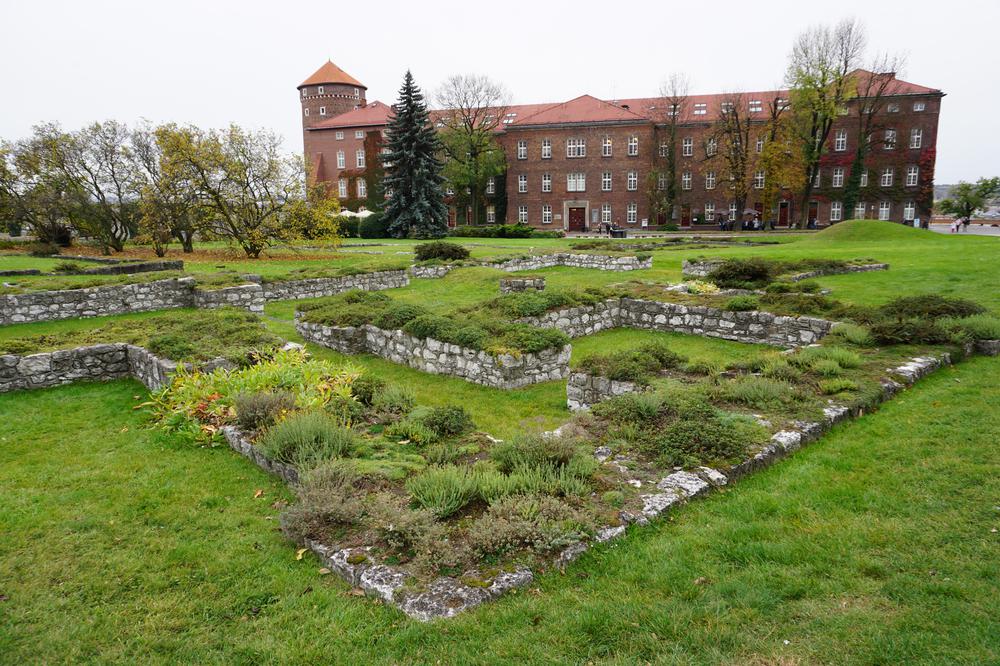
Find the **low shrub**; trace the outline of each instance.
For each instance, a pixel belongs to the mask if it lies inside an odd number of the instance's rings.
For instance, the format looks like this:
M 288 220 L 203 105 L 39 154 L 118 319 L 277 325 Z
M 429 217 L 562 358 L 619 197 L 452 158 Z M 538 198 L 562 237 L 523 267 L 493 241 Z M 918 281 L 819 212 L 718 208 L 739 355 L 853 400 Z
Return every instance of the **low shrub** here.
M 873 322 L 869 327 L 874 343 L 887 345 L 900 344 L 946 344 L 952 341 L 954 335 L 938 321 L 931 319 L 887 319 Z
M 374 395 L 372 406 L 376 411 L 382 414 L 394 416 L 400 416 L 409 413 L 413 408 L 416 401 L 413 392 L 408 388 L 396 385 L 390 385 Z
M 779 408 L 785 405 L 795 402 L 798 396 L 792 385 L 785 381 L 755 376 L 744 376 L 712 388 L 713 392 L 717 398 L 733 403 L 757 409 Z
M 802 375 L 801 371 L 790 364 L 786 358 L 781 356 L 770 356 L 765 358 L 759 371 L 764 377 L 793 383 L 800 380 Z
M 377 238 L 389 238 L 388 227 L 388 222 L 381 213 L 374 213 L 360 220 L 358 228 L 358 235 L 362 238 L 370 239 Z
M 421 446 L 430 444 L 438 440 L 438 435 L 432 430 L 416 419 L 405 419 L 389 424 L 382 433 L 387 437 L 397 439 L 401 442 L 406 442 Z
M 510 496 L 492 504 L 485 514 L 472 523 L 468 531 L 468 537 L 473 550 L 483 556 L 494 556 L 526 547 L 539 555 L 558 551 L 582 539 L 593 532 L 595 526 L 593 518 L 582 511 L 563 501 L 549 496 Z
M 391 493 L 384 492 L 375 494 L 367 506 L 367 524 L 377 537 L 393 551 L 413 557 L 413 564 L 419 569 L 432 573 L 440 566 L 455 564 L 461 559 L 461 550 L 448 541 L 446 527 L 435 520 L 434 512 L 424 509 L 414 509 L 407 506 L 404 500 Z
M 857 390 L 858 386 L 855 381 L 843 378 L 836 378 L 823 380 L 819 382 L 819 388 L 822 393 L 826 395 L 831 395 L 843 392 Z
M 817 359 L 810 364 L 809 369 L 816 374 L 825 377 L 836 377 L 842 374 L 843 370 L 837 362 L 831 359 Z
M 408 323 L 416 318 L 427 314 L 427 310 L 420 306 L 407 303 L 394 303 L 390 304 L 373 319 L 372 324 L 380 328 L 390 330 L 401 329 Z
M 53 273 L 68 274 L 80 273 L 85 269 L 80 263 L 71 261 L 60 261 L 55 264 L 52 269 Z
M 899 297 L 881 306 L 878 310 L 883 316 L 899 320 L 910 319 L 935 319 L 947 317 L 955 317 L 960 318 L 985 313 L 986 309 L 977 303 L 966 299 L 942 296 L 937 294 L 926 294 L 917 296 Z
M 236 412 L 237 423 L 244 431 L 253 431 L 273 425 L 283 413 L 293 410 L 295 402 L 294 395 L 286 391 L 271 392 L 241 393 L 234 398 L 234 405 Z
M 458 244 L 445 241 L 433 241 L 419 244 L 414 249 L 415 256 L 418 261 L 426 261 L 436 259 L 444 261 L 460 261 L 470 258 L 470 251 L 465 247 Z
M 751 447 L 763 445 L 770 435 L 764 428 L 748 417 L 723 413 L 706 404 L 689 403 L 679 407 L 677 417 L 664 428 L 655 439 L 654 445 L 658 463 L 663 466 L 686 466 L 723 461 L 734 462 L 745 456 Z
M 681 366 L 681 370 L 685 373 L 695 375 L 711 376 L 719 374 L 723 369 L 718 362 L 701 360 L 703 361 L 693 361 L 686 363 Z
M 578 452 L 578 443 L 570 438 L 553 436 L 545 437 L 538 434 L 519 434 L 508 440 L 494 445 L 490 451 L 490 456 L 502 473 L 509 474 L 519 469 L 538 467 L 555 467 L 567 465 Z
M 26 245 L 27 250 L 31 256 L 40 257 L 47 257 L 60 254 L 61 250 L 60 246 L 55 243 L 50 242 L 36 241 Z
M 496 313 L 511 318 L 538 317 L 551 310 L 596 304 L 610 297 L 613 293 L 604 289 L 592 287 L 580 290 L 549 289 L 540 291 L 530 290 L 505 294 L 468 311 Z
M 816 363 L 820 361 L 829 361 L 835 363 L 839 368 L 846 369 L 858 368 L 862 365 L 863 359 L 858 353 L 841 347 L 833 346 L 815 346 L 803 348 L 789 357 L 789 362 L 803 368 L 814 368 Z
M 946 328 L 966 334 L 970 338 L 976 340 L 991 340 L 1000 339 L 1000 317 L 987 314 L 979 314 L 961 318 L 949 318 L 941 320 L 940 325 Z
M 433 407 L 421 420 L 424 426 L 441 438 L 445 438 L 457 436 L 469 431 L 474 427 L 473 421 L 464 408 L 460 406 Z
M 617 351 L 609 354 L 597 354 L 586 357 L 580 362 L 580 369 L 590 374 L 603 376 L 616 381 L 628 381 L 647 385 L 652 377 L 666 369 L 678 367 L 685 359 L 671 350 L 663 343 L 648 343 L 632 350 Z
M 488 225 L 484 226 L 468 225 L 458 226 L 448 231 L 450 237 L 504 238 L 530 238 L 543 239 L 560 238 L 564 237 L 564 232 L 553 230 L 538 230 L 524 224 L 511 224 L 507 225 Z
M 726 301 L 723 308 L 728 311 L 734 311 L 738 312 L 759 310 L 760 306 L 760 302 L 756 297 L 750 296 L 734 296 Z
M 357 492 L 360 479 L 351 468 L 336 461 L 328 461 L 304 474 L 298 489 L 298 502 L 283 510 L 279 518 L 282 531 L 295 542 L 301 542 L 306 538 L 321 538 L 332 528 L 342 525 L 351 525 L 359 522 L 363 514 L 363 507 Z
M 354 396 L 361 404 L 369 407 L 374 405 L 376 399 L 387 387 L 386 381 L 379 377 L 370 373 L 366 373 L 361 375 L 352 382 L 351 389 Z
M 407 480 L 405 486 L 413 501 L 418 507 L 431 511 L 437 519 L 443 519 L 459 511 L 478 496 L 478 484 L 475 476 L 469 468 L 449 465 L 447 466 L 431 467 L 422 473 Z
M 791 282 L 781 281 L 769 283 L 765 289 L 769 293 L 775 294 L 796 293 L 817 293 L 821 290 L 821 286 L 817 282 L 810 280 L 802 280 L 804 281 Z
M 775 263 L 757 257 L 726 259 L 708 275 L 707 279 L 722 288 L 738 288 L 755 289 L 762 288 L 772 281 L 777 271 Z
M 665 396 L 660 393 L 634 393 L 617 396 L 594 405 L 591 410 L 594 415 L 616 424 L 634 424 L 640 427 L 654 423 L 658 418 L 665 403 Z
M 830 332 L 827 339 L 859 347 L 871 347 L 874 343 L 874 339 L 869 329 L 863 326 L 847 323 L 838 323 Z
M 325 460 L 352 455 L 358 445 L 357 436 L 350 430 L 340 427 L 327 415 L 321 412 L 304 412 L 292 416 L 280 422 L 268 430 L 258 444 L 262 453 L 272 460 L 294 465 L 301 469 L 310 468 Z

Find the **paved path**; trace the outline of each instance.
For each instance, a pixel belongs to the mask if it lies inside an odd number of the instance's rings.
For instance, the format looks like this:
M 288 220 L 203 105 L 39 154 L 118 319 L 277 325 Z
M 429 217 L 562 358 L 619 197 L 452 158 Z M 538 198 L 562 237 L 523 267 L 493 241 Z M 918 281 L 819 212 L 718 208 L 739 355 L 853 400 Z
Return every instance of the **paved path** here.
M 1000 226 L 992 226 L 988 224 L 971 223 L 966 230 L 954 235 L 973 235 L 996 236 L 1000 236 Z M 951 224 L 932 223 L 929 228 L 936 233 L 950 234 Z M 1000 225 L 1000 220 L 995 224 Z

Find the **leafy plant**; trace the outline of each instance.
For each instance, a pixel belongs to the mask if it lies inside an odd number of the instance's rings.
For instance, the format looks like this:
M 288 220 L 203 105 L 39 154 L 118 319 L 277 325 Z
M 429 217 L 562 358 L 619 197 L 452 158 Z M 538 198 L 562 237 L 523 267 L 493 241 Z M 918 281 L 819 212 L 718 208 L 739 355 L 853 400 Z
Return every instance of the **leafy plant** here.
M 537 434 L 520 434 L 509 440 L 493 445 L 489 455 L 503 473 L 510 473 L 518 469 L 541 466 L 556 466 L 565 465 L 576 455 L 578 448 L 577 442 L 569 438 L 552 436 L 547 437 Z
M 312 467 L 324 460 L 349 456 L 358 448 L 358 438 L 352 431 L 339 426 L 327 415 L 321 412 L 304 412 L 289 417 L 269 429 L 258 443 L 261 452 L 270 459 L 304 468 Z
M 940 321 L 940 325 L 950 330 L 958 331 L 967 335 L 973 340 L 993 340 L 1000 339 L 1000 317 L 987 314 L 981 314 L 960 318 L 948 318 Z
M 727 300 L 723 307 L 725 310 L 738 312 L 758 310 L 760 307 L 760 302 L 756 297 L 750 296 L 735 296 Z
M 831 395 L 847 391 L 852 391 L 857 390 L 858 386 L 855 381 L 843 378 L 820 380 L 819 387 L 821 392 L 826 395 Z
M 304 474 L 298 489 L 298 502 L 283 510 L 280 516 L 280 525 L 285 534 L 296 543 L 306 538 L 322 538 L 333 526 L 357 524 L 363 515 L 363 508 L 358 492 L 361 479 L 351 468 L 338 461 L 327 461 Z
M 433 407 L 421 420 L 424 425 L 439 437 L 444 438 L 460 435 L 470 430 L 474 427 L 473 421 L 464 408 L 460 406 Z
M 369 406 L 373 406 L 378 396 L 385 391 L 387 385 L 386 381 L 379 377 L 369 373 L 365 373 L 356 378 L 352 384 L 351 389 L 354 396 L 362 405 Z
M 293 394 L 287 391 L 244 393 L 237 395 L 234 399 L 234 405 L 236 412 L 237 423 L 244 431 L 252 431 L 273 425 L 283 413 L 289 411 L 294 408 L 295 398 Z
M 594 354 L 584 358 L 580 363 L 580 369 L 591 374 L 603 376 L 616 381 L 629 381 L 648 385 L 651 378 L 664 370 L 676 367 L 686 359 L 671 350 L 663 343 L 656 342 L 642 345 L 632 350 L 617 351 L 607 354 Z
M 418 475 L 407 480 L 405 485 L 415 504 L 430 511 L 439 519 L 445 518 L 462 509 L 478 495 L 478 486 L 475 476 L 468 468 L 449 465 L 430 468 Z

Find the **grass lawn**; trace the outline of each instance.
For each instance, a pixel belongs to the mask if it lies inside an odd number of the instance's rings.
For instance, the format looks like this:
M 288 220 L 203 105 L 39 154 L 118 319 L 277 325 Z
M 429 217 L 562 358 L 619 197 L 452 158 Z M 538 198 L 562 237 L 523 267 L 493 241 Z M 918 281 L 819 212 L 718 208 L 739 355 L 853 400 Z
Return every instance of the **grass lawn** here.
M 142 426 L 143 417 L 130 409 L 143 390 L 134 381 L 81 385 L 0 396 L 0 530 L 0 651 L 6 662 L 291 663 L 581 663 L 590 661 L 680 663 L 996 663 L 1000 658 L 1000 560 L 997 556 L 1000 484 L 1000 411 L 983 409 L 1000 401 L 1000 359 L 977 358 L 935 374 L 875 413 L 836 428 L 829 436 L 764 472 L 582 558 L 564 574 L 545 573 L 531 589 L 452 620 L 423 625 L 379 604 L 351 597 L 347 585 L 334 576 L 321 576 L 310 554 L 297 562 L 294 547 L 276 531 L 274 501 L 290 499 L 281 485 L 229 450 L 189 448 Z

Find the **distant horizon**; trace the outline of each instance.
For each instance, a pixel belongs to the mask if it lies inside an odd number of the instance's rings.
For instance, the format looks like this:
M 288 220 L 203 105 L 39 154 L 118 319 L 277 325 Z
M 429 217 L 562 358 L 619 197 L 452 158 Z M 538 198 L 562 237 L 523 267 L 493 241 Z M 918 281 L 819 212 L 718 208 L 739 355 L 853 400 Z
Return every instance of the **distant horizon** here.
M 466 3 L 443 1 L 432 15 L 406 3 L 376 3 L 359 10 L 316 7 L 294 0 L 283 5 L 279 14 L 262 1 L 203 3 L 181 0 L 167 8 L 100 0 L 84 5 L 59 0 L 46 6 L 17 5 L 0 7 L 0 21 L 14 29 L 0 45 L 0 56 L 9 64 L 0 74 L 0 83 L 12 104 L 0 118 L 0 138 L 13 141 L 28 135 L 33 125 L 54 120 L 69 130 L 100 120 L 170 122 L 220 128 L 231 123 L 278 132 L 288 152 L 302 152 L 300 109 L 295 88 L 328 58 L 367 86 L 367 100 L 393 104 L 405 70 L 410 69 L 432 106 L 434 90 L 451 74 L 480 73 L 504 84 L 517 104 L 561 103 L 585 93 L 604 100 L 657 97 L 661 82 L 674 70 L 689 76 L 692 94 L 782 89 L 787 57 L 796 35 L 811 26 L 854 16 L 865 22 L 870 45 L 906 54 L 909 62 L 898 78 L 945 93 L 939 125 L 936 183 L 952 183 L 1000 174 L 1000 136 L 988 111 L 1000 107 L 1000 90 L 983 84 L 982 72 L 1000 67 L 1000 57 L 992 47 L 991 26 L 1000 23 L 1000 6 L 979 6 L 968 0 L 959 0 L 927 30 L 927 13 L 898 0 L 877 4 L 845 0 L 832 10 L 780 0 L 762 21 L 759 8 L 724 1 L 708 10 L 685 6 L 638 5 L 632 12 L 607 15 L 603 4 L 584 0 L 572 14 L 540 3 L 509 3 L 503 12 L 472 12 Z M 961 49 L 924 48 L 932 39 L 934 44 L 961 43 Z M 45 48 L 39 48 L 40 25 L 45 27 Z M 356 30 L 335 28 L 345 24 L 363 26 Z M 378 17 L 378 36 L 369 32 Z M 734 59 L 732 49 L 747 53 Z

